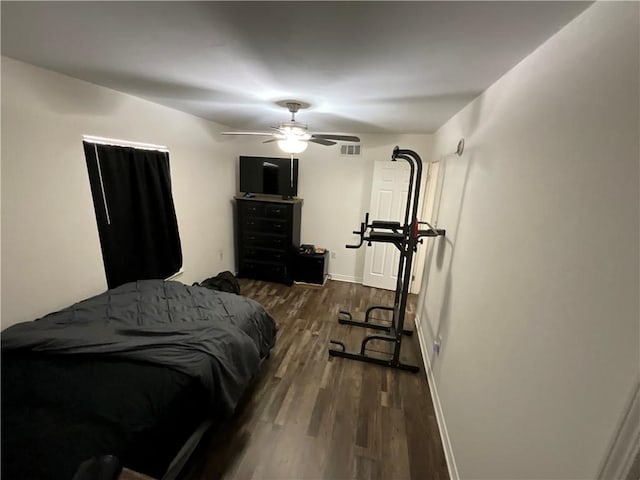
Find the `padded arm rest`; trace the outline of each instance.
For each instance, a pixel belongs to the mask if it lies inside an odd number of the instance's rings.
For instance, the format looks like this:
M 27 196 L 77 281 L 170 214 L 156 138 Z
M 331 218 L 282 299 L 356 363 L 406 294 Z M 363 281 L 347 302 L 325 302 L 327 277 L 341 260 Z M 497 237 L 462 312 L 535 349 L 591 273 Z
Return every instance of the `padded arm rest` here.
M 402 233 L 380 232 L 372 232 L 369 235 L 369 237 L 364 239 L 366 240 L 374 242 L 401 243 L 404 239 L 404 235 Z
M 400 229 L 402 225 L 398 222 L 392 221 L 383 221 L 376 220 L 372 221 L 370 226 L 373 228 L 389 229 L 393 230 Z

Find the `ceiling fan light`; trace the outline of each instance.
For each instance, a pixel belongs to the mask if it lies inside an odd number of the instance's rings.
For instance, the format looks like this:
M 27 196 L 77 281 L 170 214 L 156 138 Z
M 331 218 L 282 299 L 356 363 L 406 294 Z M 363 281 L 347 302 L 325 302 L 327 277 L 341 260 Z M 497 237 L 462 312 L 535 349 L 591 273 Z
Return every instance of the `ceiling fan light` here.
M 307 133 L 307 129 L 306 125 L 302 124 L 298 124 L 289 122 L 290 123 L 284 123 L 280 125 L 279 129 L 284 135 L 289 136 L 304 137 Z
M 304 152 L 307 149 L 308 143 L 304 141 L 294 138 L 288 138 L 286 139 L 278 140 L 278 146 L 283 152 L 288 153 L 295 154 Z

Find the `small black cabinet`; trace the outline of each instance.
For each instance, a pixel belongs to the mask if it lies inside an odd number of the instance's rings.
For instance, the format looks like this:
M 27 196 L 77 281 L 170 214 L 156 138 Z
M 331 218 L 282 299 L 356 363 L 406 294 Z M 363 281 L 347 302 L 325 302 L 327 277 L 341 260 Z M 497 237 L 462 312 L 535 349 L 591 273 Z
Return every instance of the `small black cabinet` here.
M 328 251 L 323 253 L 317 253 L 311 254 L 297 253 L 294 272 L 294 280 L 298 282 L 310 283 L 323 285 L 328 271 L 328 260 L 327 262 Z
M 261 197 L 236 197 L 236 245 L 238 272 L 238 276 L 242 278 L 250 278 L 284 283 L 291 285 L 293 281 L 295 258 L 300 242 L 300 230 L 302 199 L 282 200 L 277 198 Z

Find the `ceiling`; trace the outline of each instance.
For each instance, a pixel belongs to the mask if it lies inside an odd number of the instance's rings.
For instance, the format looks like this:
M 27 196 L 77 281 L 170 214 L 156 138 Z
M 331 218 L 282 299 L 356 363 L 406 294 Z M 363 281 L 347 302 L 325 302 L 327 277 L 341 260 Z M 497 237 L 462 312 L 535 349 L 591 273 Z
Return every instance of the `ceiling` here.
M 288 118 L 288 112 L 274 102 L 293 98 L 311 104 L 298 114 L 297 120 L 310 124 L 314 131 L 365 133 L 428 133 L 433 131 L 588 6 L 590 2 L 477 2 L 48 2 L 1 2 L 2 54 L 212 120 L 235 129 L 264 129 Z

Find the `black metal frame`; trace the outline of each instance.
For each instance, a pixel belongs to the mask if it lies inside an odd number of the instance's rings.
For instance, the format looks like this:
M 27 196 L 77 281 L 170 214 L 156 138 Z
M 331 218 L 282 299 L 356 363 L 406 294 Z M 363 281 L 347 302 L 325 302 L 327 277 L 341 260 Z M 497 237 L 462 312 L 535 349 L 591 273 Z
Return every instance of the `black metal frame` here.
M 422 160 L 416 152 L 395 147 L 391 158 L 392 162 L 401 159 L 407 161 L 410 167 L 408 195 L 403 226 L 399 222 L 377 221 L 369 222 L 368 212 L 358 231 L 352 232 L 360 237 L 358 245 L 346 245 L 346 248 L 360 248 L 366 241 L 369 247 L 374 242 L 392 243 L 400 250 L 400 256 L 394 302 L 393 306 L 374 305 L 368 308 L 363 321 L 354 320 L 350 312 L 341 310 L 338 319 L 338 323 L 387 332 L 385 334 L 375 334 L 364 336 L 359 353 L 347 352 L 343 341 L 329 340 L 332 344 L 337 345 L 340 349 L 329 348 L 329 355 L 381 365 L 417 373 L 420 367 L 400 362 L 400 352 L 403 335 L 411 336 L 413 332 L 404 328 L 407 300 L 409 291 L 412 261 L 418 243 L 422 243 L 422 236 L 445 236 L 445 230 L 434 228 L 426 222 L 418 222 L 417 218 L 422 170 Z M 366 349 L 367 343 L 376 340 L 394 343 L 392 358 L 387 360 L 368 355 Z M 375 310 L 393 311 L 392 319 L 388 325 L 370 322 L 370 314 Z M 423 230 L 419 229 L 419 224 L 425 224 L 430 228 Z

